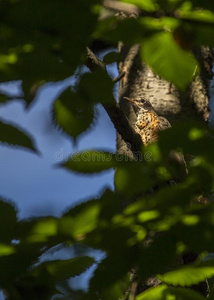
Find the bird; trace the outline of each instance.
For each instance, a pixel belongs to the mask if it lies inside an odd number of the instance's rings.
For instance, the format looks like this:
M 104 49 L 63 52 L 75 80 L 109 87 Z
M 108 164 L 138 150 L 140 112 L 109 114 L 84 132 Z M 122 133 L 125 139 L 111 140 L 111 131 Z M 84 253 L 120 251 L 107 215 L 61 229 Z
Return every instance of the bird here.
M 170 128 L 171 126 L 170 122 L 166 118 L 162 116 L 158 116 L 153 107 L 151 103 L 147 100 L 143 98 L 133 98 L 123 97 L 131 103 L 135 112 L 137 118 L 134 127 L 136 131 L 140 136 L 143 144 L 146 146 L 151 143 L 158 141 L 158 132 Z M 170 170 L 173 175 L 173 180 L 169 183 L 180 182 L 185 178 L 188 173 L 186 162 L 183 154 L 179 152 L 172 149 L 169 154 L 168 161 L 168 165 Z
M 136 122 L 134 125 L 136 131 L 141 137 L 142 142 L 145 146 L 149 144 L 150 143 L 157 141 L 158 135 L 158 131 L 163 130 L 164 130 L 171 127 L 171 125 L 167 119 L 161 116 L 158 116 L 153 107 L 151 103 L 147 100 L 143 98 L 132 98 L 124 97 L 124 99 L 125 99 L 132 103 L 133 108 L 137 118 Z

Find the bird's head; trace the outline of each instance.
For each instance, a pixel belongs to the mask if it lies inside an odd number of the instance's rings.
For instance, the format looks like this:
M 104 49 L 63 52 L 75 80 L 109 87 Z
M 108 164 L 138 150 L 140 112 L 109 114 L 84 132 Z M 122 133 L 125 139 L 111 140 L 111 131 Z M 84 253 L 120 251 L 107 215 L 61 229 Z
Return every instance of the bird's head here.
M 124 99 L 125 99 L 132 103 L 135 110 L 136 111 L 142 110 L 146 112 L 149 111 L 153 110 L 153 108 L 150 102 L 147 100 L 143 98 L 132 98 L 124 97 Z

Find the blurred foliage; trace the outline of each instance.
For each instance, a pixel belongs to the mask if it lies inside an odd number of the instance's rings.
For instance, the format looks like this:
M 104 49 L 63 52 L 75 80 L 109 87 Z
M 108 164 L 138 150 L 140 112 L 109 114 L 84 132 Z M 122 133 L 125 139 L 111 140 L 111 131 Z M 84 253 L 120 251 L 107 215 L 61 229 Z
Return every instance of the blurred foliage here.
M 185 287 L 198 283 L 214 275 L 214 260 L 202 260 L 208 252 L 213 252 L 214 226 L 213 190 L 214 184 L 213 132 L 197 122 L 182 122 L 161 133 L 158 143 L 152 144 L 142 150 L 137 161 L 106 151 L 90 150 L 75 154 L 59 166 L 71 171 L 86 174 L 98 173 L 111 168 L 116 169 L 115 182 L 115 191 L 106 190 L 98 199 L 92 199 L 67 211 L 60 218 L 48 217 L 25 220 L 18 220 L 15 208 L 3 198 L 0 202 L 0 288 L 4 290 L 7 299 L 19 300 L 26 299 L 50 299 L 54 294 L 56 299 L 88 299 L 117 300 L 123 296 L 129 285 L 130 270 L 135 269 L 135 276 L 142 281 L 153 275 L 161 279 L 163 284 L 145 291 L 137 296 L 136 300 L 173 300 L 206 299 L 198 293 Z M 0 31 L 1 44 L 0 49 L 0 77 L 2 82 L 21 80 L 26 104 L 30 104 L 38 88 L 46 82 L 62 80 L 72 75 L 78 66 L 84 63 L 86 56 L 85 47 L 98 38 L 114 45 L 120 40 L 129 45 L 139 43 L 142 47 L 141 56 L 159 75 L 175 84 L 181 89 L 186 89 L 199 70 L 198 64 L 191 50 L 200 45 L 213 46 L 214 18 L 214 5 L 211 1 L 159 0 L 126 0 L 122 1 L 137 5 L 142 12 L 140 18 L 122 19 L 113 17 L 99 18 L 101 7 L 101 1 L 97 0 L 68 1 L 64 0 L 1 0 L 0 5 L 1 26 Z M 95 105 L 99 103 L 110 105 L 114 104 L 112 80 L 103 69 L 81 75 L 73 89 L 69 88 L 56 99 L 53 109 L 53 116 L 56 123 L 66 134 L 75 139 L 89 128 L 93 122 L 96 114 Z M 102 250 L 106 256 L 99 264 L 94 257 L 77 255 L 66 260 L 42 261 L 41 256 L 59 247 L 67 246 L 73 248 L 76 244 Z M 38 152 L 32 139 L 25 129 L 0 121 L 0 142 L 29 149 Z M 189 173 L 177 184 L 172 185 L 175 173 L 169 160 L 169 156 L 172 149 L 186 156 Z M 95 263 L 97 267 L 90 282 L 87 293 L 73 290 L 68 284 L 68 279 L 82 273 Z M 197 261 L 187 266 L 179 267 L 176 263 L 181 255 L 189 250 L 199 255 Z M 109 64 L 119 60 L 119 56 L 113 52 L 104 57 L 104 63 Z M 1 105 L 11 98 L 1 93 L 0 98 Z
M 1 143 L 6 143 L 12 145 L 23 147 L 27 148 L 36 152 L 37 152 L 36 148 L 35 148 L 33 140 L 24 132 L 26 130 L 21 130 L 14 126 L 10 124 L 10 125 L 0 121 L 0 131 L 1 135 L 0 140 Z
M 137 296 L 136 300 L 152 300 L 150 299 L 160 300 L 164 299 L 165 300 L 181 300 L 185 299 L 192 300 L 203 300 L 207 299 L 205 298 L 199 294 L 194 291 L 191 291 L 187 289 L 177 288 L 168 287 L 164 285 L 153 288 L 152 288 L 141 294 Z
M 64 132 L 75 139 L 79 135 L 83 132 L 87 130 L 93 121 L 94 117 L 94 109 L 93 104 L 87 103 L 83 97 L 82 98 L 80 94 L 73 92 L 69 89 L 68 89 L 62 93 L 59 98 L 55 101 L 54 106 L 54 111 L 53 113 L 56 124 L 62 128 Z

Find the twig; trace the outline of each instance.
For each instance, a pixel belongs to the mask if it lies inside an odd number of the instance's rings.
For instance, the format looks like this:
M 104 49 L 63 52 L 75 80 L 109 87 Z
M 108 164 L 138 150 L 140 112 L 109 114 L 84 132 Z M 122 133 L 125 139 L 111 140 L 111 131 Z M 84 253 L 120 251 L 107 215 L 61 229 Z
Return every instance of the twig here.
M 122 79 L 125 75 L 125 71 L 123 72 L 121 72 L 118 76 L 113 79 L 112 80 L 113 83 L 116 83 Z
M 89 69 L 92 73 L 96 68 L 102 68 L 100 69 L 106 70 L 106 66 L 105 65 L 91 50 L 87 47 L 86 48 L 86 52 L 87 58 L 85 62 L 85 64 Z

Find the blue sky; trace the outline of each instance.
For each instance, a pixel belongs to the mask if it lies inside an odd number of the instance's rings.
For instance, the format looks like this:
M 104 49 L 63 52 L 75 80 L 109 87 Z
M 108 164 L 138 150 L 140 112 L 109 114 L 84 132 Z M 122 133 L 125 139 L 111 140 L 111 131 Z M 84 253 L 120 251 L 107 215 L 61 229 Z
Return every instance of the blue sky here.
M 18 210 L 18 215 L 20 219 L 35 216 L 53 215 L 59 216 L 68 208 L 80 202 L 99 196 L 106 187 L 113 189 L 113 182 L 114 170 L 88 176 L 72 173 L 64 169 L 56 168 L 56 164 L 61 162 L 74 152 L 89 149 L 97 149 L 115 151 L 116 141 L 116 132 L 109 118 L 101 105 L 97 106 L 98 113 L 95 122 L 88 131 L 80 136 L 75 145 L 73 144 L 72 140 L 55 127 L 52 121 L 51 112 L 51 108 L 53 103 L 56 98 L 65 88 L 74 83 L 75 76 L 61 82 L 47 84 L 40 89 L 30 108 L 26 111 L 24 101 L 20 100 L 15 100 L 16 95 L 20 93 L 20 88 L 21 82 L 0 84 L 0 90 L 13 95 L 15 99 L 5 104 L 0 104 L 0 119 L 8 123 L 12 123 L 28 131 L 33 138 L 37 147 L 41 155 L 39 156 L 29 151 L 19 148 L 13 147 L 0 143 L 0 197 L 13 202 Z M 91 277 L 96 264 L 81 276 L 78 276 L 69 283 L 76 288 L 87 288 L 89 278 Z M 49 259 L 59 258 L 65 259 L 74 255 L 71 249 L 64 249 L 51 255 Z M 97 262 L 103 257 L 103 253 L 92 250 L 88 255 L 96 256 Z M 113 76 L 116 76 L 116 67 L 110 66 L 109 71 Z M 0 290 L 0 300 L 4 298 Z M 46 254 L 44 260 L 49 258 Z
M 29 110 L 25 110 L 23 101 L 16 100 L 0 105 L 0 119 L 9 123 L 11 122 L 16 124 L 21 128 L 25 128 L 33 137 L 37 147 L 41 154 L 40 156 L 20 148 L 16 148 L 0 144 L 0 163 L 1 167 L 0 178 L 0 196 L 13 201 L 18 209 L 20 218 L 24 218 L 32 216 L 52 214 L 59 216 L 64 210 L 78 202 L 86 200 L 94 196 L 98 196 L 105 187 L 113 188 L 113 170 L 88 176 L 84 175 L 75 174 L 63 169 L 55 168 L 54 165 L 67 158 L 71 153 L 86 149 L 106 149 L 111 151 L 115 151 L 116 132 L 109 118 L 101 105 L 98 105 L 98 116 L 95 122 L 91 128 L 79 138 L 75 146 L 71 140 L 53 125 L 51 118 L 51 107 L 53 102 L 63 89 L 73 82 L 72 78 L 59 83 L 51 83 L 41 88 L 32 105 Z M 19 83 L 3 86 L 8 91 L 15 94 L 17 93 Z

